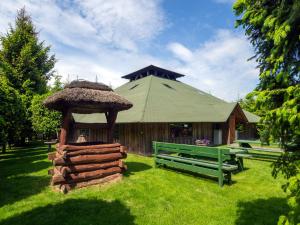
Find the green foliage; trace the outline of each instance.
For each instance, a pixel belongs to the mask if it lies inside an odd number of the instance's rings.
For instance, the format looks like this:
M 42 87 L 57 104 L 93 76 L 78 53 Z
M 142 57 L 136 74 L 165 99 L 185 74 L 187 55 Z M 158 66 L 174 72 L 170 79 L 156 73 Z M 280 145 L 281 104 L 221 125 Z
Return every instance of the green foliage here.
M 289 200 L 290 212 L 285 216 L 281 216 L 278 224 L 295 224 L 300 223 L 299 212 L 300 203 L 299 166 L 300 157 L 298 155 L 300 148 L 300 45 L 300 0 L 263 0 L 259 1 L 249 0 L 237 0 L 234 5 L 235 15 L 242 16 L 237 20 L 236 25 L 244 28 L 246 33 L 255 49 L 255 58 L 260 69 L 260 81 L 255 91 L 250 94 L 255 99 L 254 110 L 260 112 L 262 117 L 261 124 L 265 138 L 279 141 L 282 147 L 287 151 L 295 151 L 295 158 L 287 152 L 274 164 L 273 171 L 275 178 L 280 171 L 288 180 L 283 189 L 289 193 Z
M 281 156 L 281 159 L 276 162 L 273 172 L 273 176 L 277 177 L 279 173 L 283 174 L 287 180 L 287 184 L 283 185 L 283 189 L 288 193 L 288 200 L 287 202 L 290 209 L 287 215 L 281 215 L 278 222 L 278 225 L 298 225 L 300 220 L 300 154 L 292 154 L 287 152 Z
M 38 35 L 30 17 L 23 8 L 18 12 L 14 27 L 11 26 L 6 34 L 0 37 L 1 44 L 0 53 L 0 68 L 12 87 L 18 91 L 21 95 L 22 103 L 25 113 L 19 116 L 22 121 L 22 130 L 19 135 L 23 143 L 26 137 L 30 137 L 32 132 L 31 117 L 30 107 L 32 99 L 35 94 L 42 94 L 47 92 L 47 82 L 53 74 L 53 70 L 55 62 L 54 54 L 50 56 L 50 46 L 45 47 L 44 42 L 38 41 Z
M 18 13 L 15 23 L 15 27 L 10 26 L 10 28 L 6 34 L 0 38 L 2 47 L 0 51 L 0 65 L 5 75 L 15 89 L 19 90 L 21 94 L 30 93 L 45 93 L 47 82 L 53 74 L 53 69 L 55 62 L 54 55 L 49 56 L 50 50 L 49 46 L 45 47 L 43 42 L 39 42 L 38 35 L 30 17 L 23 7 Z
M 60 113 L 55 111 L 51 111 L 44 107 L 43 102 L 46 98 L 52 94 L 54 93 L 50 92 L 49 93 L 41 95 L 35 95 L 32 100 L 32 104 L 31 105 L 30 110 L 32 113 L 31 119 L 32 123 L 33 129 L 36 133 L 43 134 L 44 137 L 49 139 L 55 135 L 59 128 L 61 119 L 61 115 Z
M 281 89 L 258 91 L 253 92 L 256 96 L 256 108 L 260 111 L 264 111 L 264 116 L 262 119 L 262 123 L 265 127 L 269 129 L 271 137 L 275 140 L 279 140 L 283 148 L 288 149 L 292 147 L 296 147 L 300 146 L 300 85 L 295 85 L 287 88 Z
M 8 80 L 0 73 L 0 103 L 1 101 L 0 108 L 0 146 L 1 144 L 4 152 L 8 141 L 10 143 L 18 139 L 18 135 L 20 134 L 20 129 L 22 125 L 22 117 L 24 114 L 22 103 L 22 100 L 19 94 L 15 89 L 10 86 Z
M 258 86 L 258 90 L 283 88 L 299 83 L 299 78 L 300 32 L 300 1 L 296 0 L 264 0 L 260 1 L 248 0 L 237 0 L 233 7 L 236 14 L 237 15 L 242 17 L 236 21 L 236 26 L 242 26 L 254 47 L 256 53 L 254 57 L 258 63 L 260 70 L 260 82 Z
M 62 77 L 60 75 L 56 74 L 55 76 L 54 74 L 54 83 L 52 87 L 50 87 L 50 91 L 54 93 L 55 92 L 59 91 L 63 89 L 64 85 L 61 80 Z

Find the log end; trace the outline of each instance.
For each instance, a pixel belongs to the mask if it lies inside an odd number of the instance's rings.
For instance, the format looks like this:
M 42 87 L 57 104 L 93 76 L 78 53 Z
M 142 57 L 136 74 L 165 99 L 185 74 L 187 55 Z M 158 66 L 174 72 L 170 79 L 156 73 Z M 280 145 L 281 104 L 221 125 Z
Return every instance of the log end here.
M 49 169 L 48 171 L 48 175 L 54 175 L 54 169 Z
M 51 152 L 53 153 L 49 153 L 48 156 L 48 160 L 52 160 L 51 161 L 55 159 L 56 153 L 57 152 Z
M 60 190 L 63 194 L 67 194 L 71 189 L 71 186 L 68 184 L 62 184 L 62 186 L 61 184 L 59 188 Z

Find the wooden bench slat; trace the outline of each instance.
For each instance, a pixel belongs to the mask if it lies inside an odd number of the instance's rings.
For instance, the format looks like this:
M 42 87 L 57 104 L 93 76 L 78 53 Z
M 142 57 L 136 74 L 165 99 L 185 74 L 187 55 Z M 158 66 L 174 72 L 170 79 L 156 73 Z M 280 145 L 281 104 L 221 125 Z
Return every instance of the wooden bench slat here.
M 218 176 L 218 171 L 216 170 L 211 168 L 199 167 L 191 165 L 178 162 L 173 162 L 168 160 L 162 159 L 157 158 L 156 161 L 157 162 L 174 168 L 186 170 L 193 172 L 202 173 L 213 176 Z
M 214 168 L 218 168 L 218 162 L 214 161 L 202 160 L 197 160 L 189 158 L 181 157 L 171 156 L 159 154 L 158 156 L 157 154 L 157 158 L 162 158 L 166 159 L 175 160 L 177 161 L 189 163 L 197 165 L 209 167 Z M 222 168 L 225 171 L 230 171 L 238 169 L 238 167 L 237 166 L 223 163 Z

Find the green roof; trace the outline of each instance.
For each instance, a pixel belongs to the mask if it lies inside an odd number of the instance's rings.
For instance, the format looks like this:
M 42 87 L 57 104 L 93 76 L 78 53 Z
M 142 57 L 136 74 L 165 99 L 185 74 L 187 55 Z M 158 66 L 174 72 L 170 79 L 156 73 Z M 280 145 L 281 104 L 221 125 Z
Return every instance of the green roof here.
M 129 82 L 116 89 L 115 92 L 126 98 L 128 100 L 133 103 L 133 107 L 128 110 L 119 112 L 117 119 L 117 123 L 134 123 L 139 122 L 143 123 L 160 122 L 225 122 L 237 104 L 238 103 L 228 103 L 211 95 L 179 81 L 167 79 L 151 75 L 134 81 Z M 89 114 L 85 115 L 73 114 L 75 121 L 81 123 L 101 123 L 105 122 L 105 118 L 103 114 Z M 258 116 L 256 116 L 248 112 L 244 114 L 253 121 Z
M 249 123 L 258 123 L 260 119 L 260 117 L 252 113 L 245 110 L 243 110 L 244 113 Z

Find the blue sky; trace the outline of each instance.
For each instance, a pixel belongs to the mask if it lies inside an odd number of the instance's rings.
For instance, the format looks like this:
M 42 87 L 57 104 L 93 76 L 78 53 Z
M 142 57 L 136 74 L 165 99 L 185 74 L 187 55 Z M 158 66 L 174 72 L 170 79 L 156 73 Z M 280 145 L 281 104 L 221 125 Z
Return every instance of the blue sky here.
M 253 54 L 252 49 L 242 30 L 234 28 L 235 17 L 232 11 L 232 0 L 213 0 L 209 1 L 187 0 L 62 0 L 6 0 L 0 2 L 0 32 L 3 33 L 7 30 L 9 22 L 13 22 L 17 9 L 25 6 L 40 33 L 40 38 L 50 45 L 58 60 L 55 69 L 65 79 L 71 80 L 78 78 L 94 81 L 97 75 L 99 81 L 116 87 L 126 82 L 121 76 L 151 64 L 186 74 L 181 80 L 195 87 L 229 101 L 235 101 L 238 97 L 242 97 L 254 88 L 258 80 L 258 72 L 254 61 L 247 61 Z

